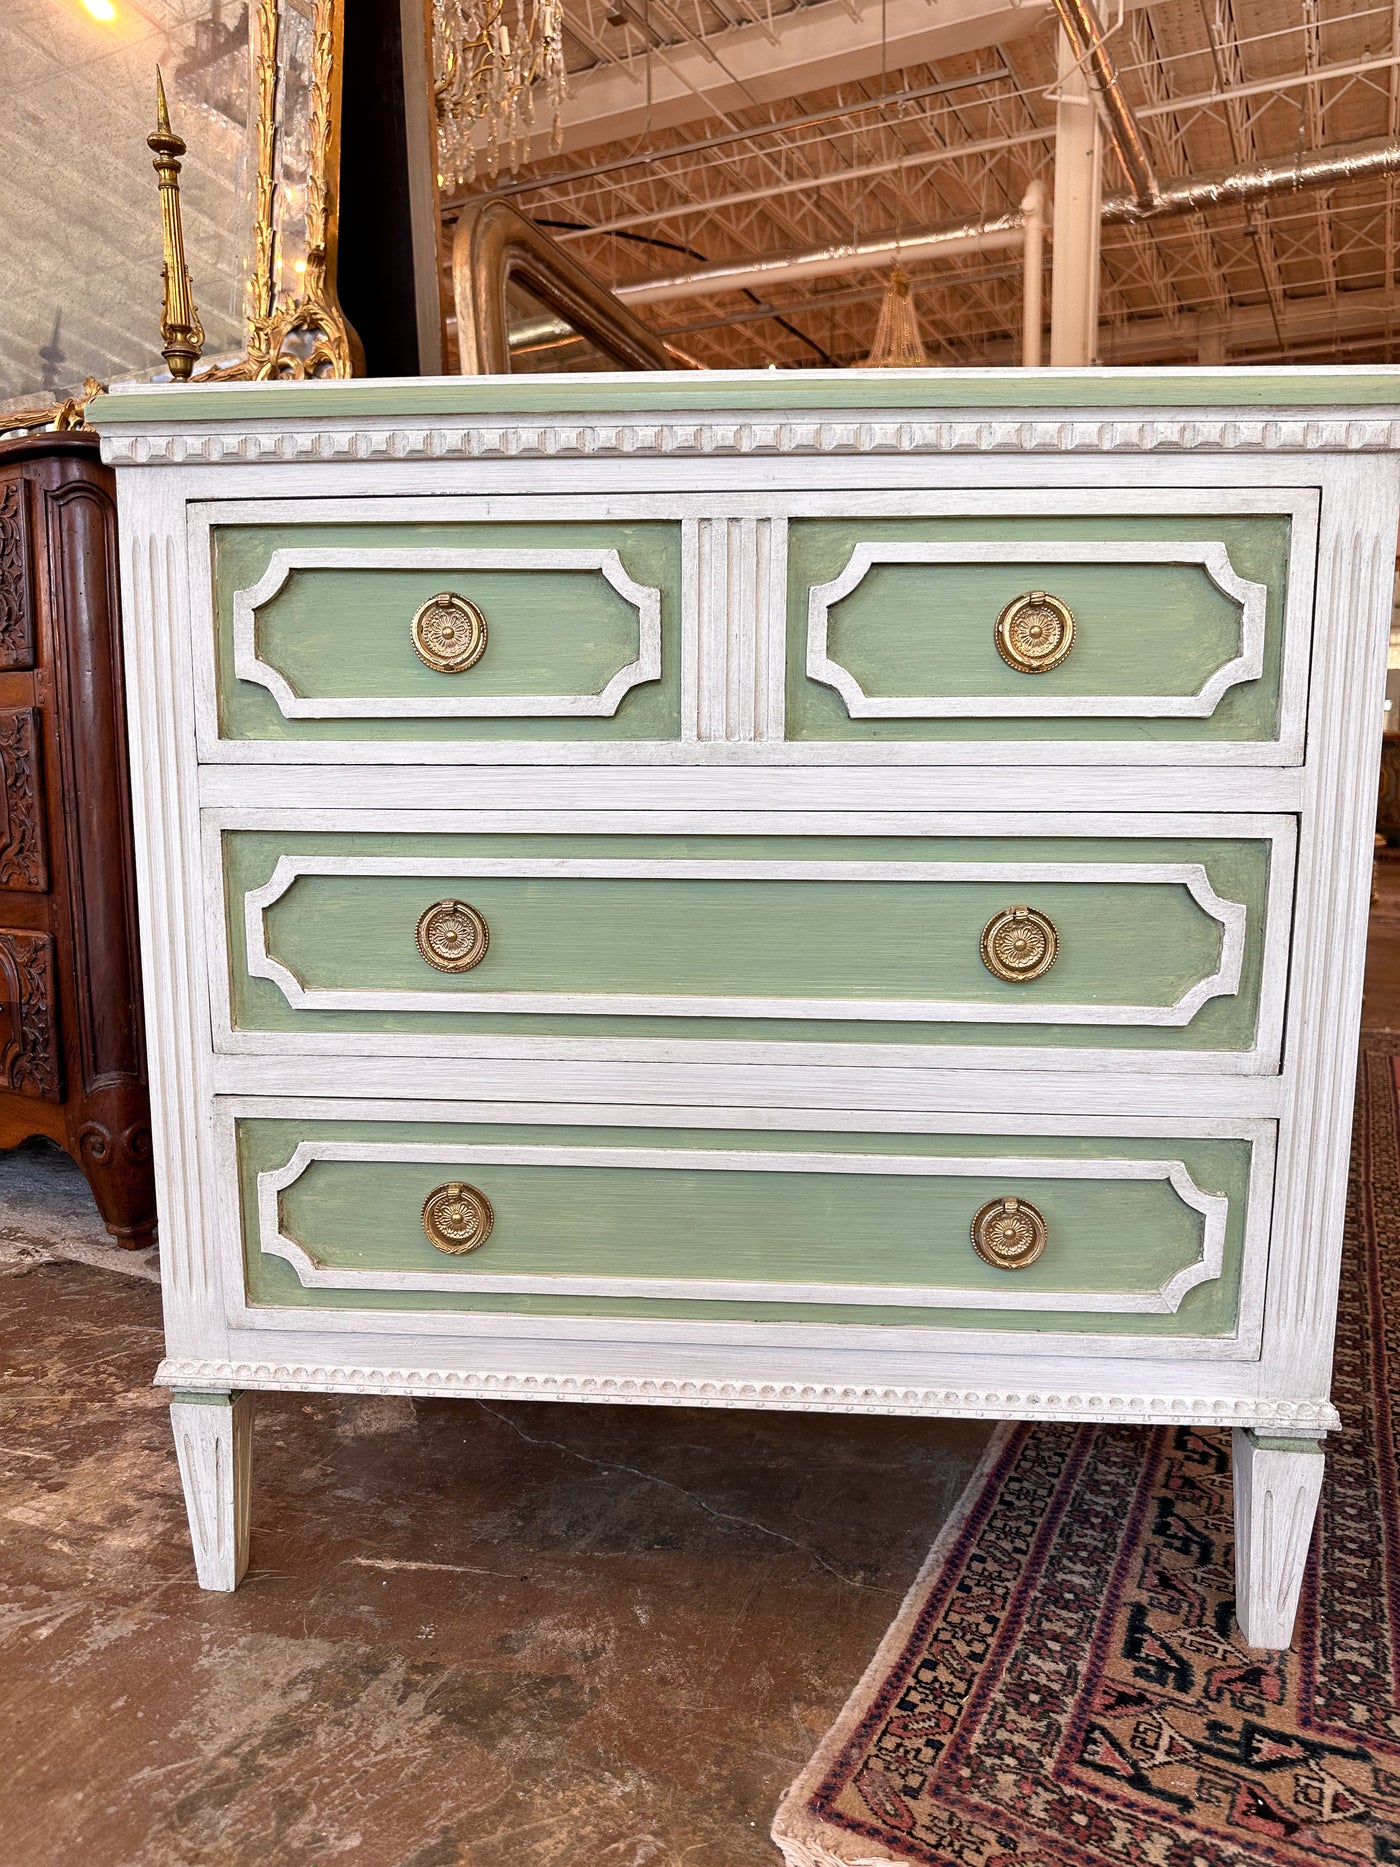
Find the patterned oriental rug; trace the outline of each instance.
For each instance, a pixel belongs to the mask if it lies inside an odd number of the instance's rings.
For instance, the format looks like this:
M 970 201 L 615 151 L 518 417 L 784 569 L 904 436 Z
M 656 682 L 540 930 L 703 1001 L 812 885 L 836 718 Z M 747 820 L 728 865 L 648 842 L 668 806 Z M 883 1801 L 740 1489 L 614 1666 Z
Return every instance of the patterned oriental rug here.
M 1248 1650 L 1233 1627 L 1230 1435 L 1187 1428 L 1012 1426 L 1000 1431 L 861 1683 L 804 1774 L 785 1797 L 772 1833 L 790 1867 L 877 1867 L 889 1862 L 958 1867 L 1347 1867 L 1400 1861 L 1400 1527 L 1391 1395 L 1400 1395 L 1400 1058 L 1369 1051 L 1362 1062 L 1334 1391 L 1345 1429 L 1331 1438 L 1321 1517 L 1292 1652 Z

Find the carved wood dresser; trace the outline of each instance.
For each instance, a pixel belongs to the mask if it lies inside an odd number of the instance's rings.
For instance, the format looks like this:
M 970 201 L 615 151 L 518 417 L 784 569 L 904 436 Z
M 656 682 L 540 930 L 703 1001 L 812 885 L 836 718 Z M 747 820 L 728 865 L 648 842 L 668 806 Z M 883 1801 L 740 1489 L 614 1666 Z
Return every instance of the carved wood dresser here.
M 92 433 L 44 433 L 0 444 L 0 1147 L 42 1134 L 61 1144 L 83 1168 L 108 1231 L 119 1244 L 135 1247 L 153 1242 L 156 1212 L 142 1033 L 124 709 L 113 480 Z
M 1287 1644 L 1320 1483 L 1359 1009 L 1398 502 L 1396 372 L 1122 372 L 774 373 L 132 389 L 94 409 L 119 485 L 144 964 L 149 1002 L 172 1415 L 201 1582 L 233 1588 L 247 1560 L 251 1390 L 269 1388 L 1187 1424 L 1234 1430 L 1240 1625 L 1253 1644 Z

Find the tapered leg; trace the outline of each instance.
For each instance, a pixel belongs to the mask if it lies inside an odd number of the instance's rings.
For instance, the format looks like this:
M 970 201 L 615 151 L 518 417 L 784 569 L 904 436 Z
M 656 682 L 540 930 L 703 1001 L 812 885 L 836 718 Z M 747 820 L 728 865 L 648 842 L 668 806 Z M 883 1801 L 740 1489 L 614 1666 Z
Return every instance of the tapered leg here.
M 1290 1645 L 1323 1480 L 1324 1456 L 1315 1440 L 1268 1438 L 1238 1427 L 1233 1433 L 1233 1474 L 1235 1531 L 1236 1617 L 1245 1641 L 1254 1647 L 1282 1649 Z
M 199 1583 L 204 1589 L 230 1591 L 237 1587 L 248 1561 L 252 1420 L 252 1394 L 175 1392 L 170 1411 Z

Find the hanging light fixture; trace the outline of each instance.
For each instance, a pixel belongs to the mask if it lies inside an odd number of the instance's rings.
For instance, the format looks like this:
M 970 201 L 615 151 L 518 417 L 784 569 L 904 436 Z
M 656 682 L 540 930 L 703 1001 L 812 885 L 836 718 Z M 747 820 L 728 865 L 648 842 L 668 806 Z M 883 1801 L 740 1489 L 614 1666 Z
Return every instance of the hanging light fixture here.
M 535 130 L 535 91 L 542 87 L 551 113 L 554 149 L 562 146 L 562 108 L 567 95 L 567 75 L 563 58 L 563 0 L 514 0 L 513 10 L 509 0 L 433 0 L 434 77 L 438 120 L 439 185 L 451 191 L 473 181 L 480 160 L 489 179 L 494 180 L 505 156 L 506 167 L 518 167 Z M 477 150 L 476 125 L 485 125 L 484 149 Z
M 908 277 L 897 263 L 891 269 L 881 304 L 872 348 L 865 367 L 878 368 L 919 368 L 929 366 L 921 335 Z
M 905 142 L 896 128 L 894 134 L 902 158 L 895 176 L 896 193 L 895 242 L 894 259 L 881 302 L 872 349 L 865 362 L 868 368 L 922 368 L 928 365 L 908 277 L 898 261 L 906 198 Z M 886 3 L 881 0 L 881 94 L 886 90 L 888 55 Z

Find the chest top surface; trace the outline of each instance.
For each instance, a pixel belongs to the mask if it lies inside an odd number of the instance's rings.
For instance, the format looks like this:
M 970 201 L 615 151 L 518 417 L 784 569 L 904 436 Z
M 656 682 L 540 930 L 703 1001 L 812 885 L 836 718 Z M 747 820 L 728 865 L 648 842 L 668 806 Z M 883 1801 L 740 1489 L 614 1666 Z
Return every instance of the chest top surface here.
M 486 377 L 195 385 L 122 385 L 90 404 L 89 419 L 102 431 L 104 457 L 119 465 L 201 463 L 254 459 L 450 458 L 455 452 L 531 454 L 879 452 L 966 447 L 1050 451 L 1085 449 L 1392 449 L 1400 446 L 1400 366 L 1369 369 L 1150 369 L 605 373 L 565 378 Z M 376 438 L 361 450 L 345 437 L 357 430 Z

